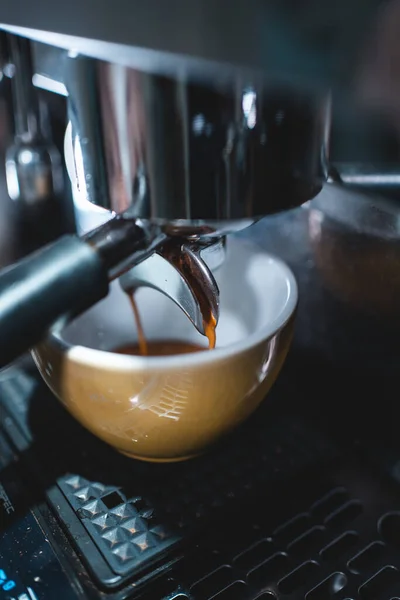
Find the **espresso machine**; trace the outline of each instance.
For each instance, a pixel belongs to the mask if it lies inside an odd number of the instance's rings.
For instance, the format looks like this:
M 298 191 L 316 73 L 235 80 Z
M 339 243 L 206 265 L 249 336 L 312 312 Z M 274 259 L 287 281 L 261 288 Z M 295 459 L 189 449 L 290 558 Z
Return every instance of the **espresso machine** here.
M 219 600 L 375 599 L 400 597 L 400 449 L 397 432 L 400 230 L 396 53 L 397 2 L 342 0 L 335 2 L 188 0 L 107 3 L 77 0 L 59 5 L 47 0 L 38 5 L 18 0 L 0 6 L 0 98 L 5 98 L 0 128 L 5 197 L 25 215 L 24 241 L 46 222 L 45 233 L 14 259 L 4 260 L 0 278 L 0 367 L 8 367 L 0 374 L 0 600 L 96 599 Z M 119 277 L 125 287 L 149 286 L 170 297 L 203 334 L 203 308 L 192 276 L 201 281 L 207 307 L 218 319 L 219 293 L 212 271 L 222 265 L 230 236 L 250 237 L 288 262 L 298 279 L 300 298 L 293 349 L 269 402 L 232 437 L 206 456 L 178 465 L 142 465 L 118 455 L 78 425 L 43 386 L 25 353 L 50 330 L 61 326 L 106 296 L 111 281 Z M 167 250 L 172 242 L 182 260 L 171 264 Z M 54 206 L 65 209 L 55 234 Z M 175 285 L 164 286 L 166 269 Z M 2 136 L 2 122 L 10 127 Z
M 209 85 L 197 72 L 182 74 L 141 69 L 128 58 L 112 62 L 8 34 L 3 41 L 12 65 L 5 64 L 5 71 L 11 73 L 13 108 L 16 123 L 14 144 L 7 151 L 6 172 L 9 195 L 33 203 L 32 195 L 60 195 L 55 155 L 43 134 L 35 82 L 67 95 L 67 126 L 64 145 L 66 164 L 78 206 L 96 206 L 103 215 L 103 225 L 93 232 L 85 232 L 82 240 L 66 235 L 3 275 L 4 338 L 11 340 L 4 349 L 3 366 L 36 343 L 46 331 L 92 305 L 107 294 L 108 282 L 135 267 L 155 253 L 166 258 L 165 246 L 179 238 L 180 254 L 190 272 L 204 278 L 210 310 L 218 318 L 218 290 L 201 252 L 223 261 L 225 234 L 248 226 L 264 215 L 289 209 L 302 204 L 316 195 L 327 177 L 327 148 L 330 109 L 329 94 L 326 90 L 294 92 L 286 83 L 251 79 L 256 76 L 238 72 Z M 181 268 L 182 280 L 172 297 L 181 307 L 193 306 L 186 312 L 197 328 L 202 331 L 199 302 Z M 132 273 L 133 280 L 156 287 L 159 261 L 148 261 Z

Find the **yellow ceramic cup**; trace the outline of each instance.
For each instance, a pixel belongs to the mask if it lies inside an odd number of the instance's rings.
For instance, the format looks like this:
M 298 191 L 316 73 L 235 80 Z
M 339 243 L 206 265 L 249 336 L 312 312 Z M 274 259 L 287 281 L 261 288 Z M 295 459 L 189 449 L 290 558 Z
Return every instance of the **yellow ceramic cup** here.
M 217 346 L 215 350 L 174 356 L 158 357 L 124 356 L 107 350 L 136 341 L 136 330 L 128 298 L 115 281 L 107 298 L 74 321 L 60 335 L 53 334 L 33 350 L 33 357 L 45 382 L 73 416 L 90 431 L 122 453 L 138 459 L 160 462 L 182 460 L 200 454 L 248 417 L 262 401 L 279 373 L 290 345 L 294 316 L 297 303 L 297 287 L 293 274 L 284 263 L 247 242 L 229 238 L 226 261 L 215 274 L 220 290 L 220 318 L 217 330 Z M 155 291 L 142 289 L 138 292 L 137 299 L 147 339 L 176 339 L 206 345 L 204 341 L 178 307 Z

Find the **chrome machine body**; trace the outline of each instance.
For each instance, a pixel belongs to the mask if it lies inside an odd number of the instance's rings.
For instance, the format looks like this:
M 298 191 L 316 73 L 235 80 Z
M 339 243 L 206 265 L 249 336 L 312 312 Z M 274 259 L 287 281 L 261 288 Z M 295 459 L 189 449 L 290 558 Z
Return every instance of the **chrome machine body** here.
M 12 77 L 14 112 L 16 116 L 15 142 L 7 155 L 7 178 L 10 195 L 42 197 L 57 188 L 59 160 L 43 132 L 37 98 L 40 89 L 67 97 L 64 155 L 74 194 L 78 231 L 103 248 L 102 233 L 88 233 L 93 227 L 107 223 L 107 243 L 121 244 L 121 232 L 138 235 L 140 250 L 132 241 L 116 252 L 106 251 L 114 264 L 106 264 L 114 277 L 145 260 L 139 275 L 124 279 L 153 287 L 157 278 L 147 257 L 155 252 L 161 253 L 166 236 L 179 236 L 183 244 L 203 249 L 190 254 L 199 273 L 203 270 L 204 249 L 216 245 L 219 264 L 224 251 L 221 236 L 245 227 L 267 215 L 302 205 L 319 194 L 325 182 L 356 185 L 391 183 L 395 175 L 371 169 L 368 173 L 332 166 L 329 159 L 332 107 L 341 114 L 350 114 L 367 100 L 385 107 L 384 89 L 394 103 L 389 74 L 379 99 L 369 92 L 376 89 L 376 58 L 382 38 L 378 30 L 396 4 L 371 1 L 310 2 L 245 0 L 212 2 L 175 0 L 167 6 L 157 0 L 142 3 L 119 0 L 111 7 L 107 2 L 77 1 L 59 7 L 47 0 L 37 10 L 21 1 L 3 6 L 0 11 L 2 74 Z M 189 316 L 201 331 L 198 306 L 189 287 L 178 277 L 176 291 L 159 288 L 182 306 L 182 293 L 194 308 Z M 218 292 L 211 274 L 207 278 L 212 288 L 213 306 L 218 308 Z M 135 227 L 121 227 L 121 219 L 135 221 Z

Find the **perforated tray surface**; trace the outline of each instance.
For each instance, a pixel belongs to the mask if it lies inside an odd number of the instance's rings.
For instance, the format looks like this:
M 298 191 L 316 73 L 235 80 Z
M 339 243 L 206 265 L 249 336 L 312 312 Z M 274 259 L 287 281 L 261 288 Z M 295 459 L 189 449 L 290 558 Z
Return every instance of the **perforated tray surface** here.
M 242 500 L 252 491 L 278 480 L 280 472 L 312 465 L 318 457 L 314 439 L 310 446 L 311 439 L 301 425 L 292 423 L 288 418 L 280 422 L 275 421 L 273 427 L 253 431 L 252 448 L 243 453 L 239 443 L 225 447 L 212 458 L 208 457 L 189 463 L 167 467 L 158 467 L 134 464 L 128 465 L 133 479 L 118 487 L 90 480 L 76 474 L 69 474 L 58 479 L 58 484 L 63 493 L 114 572 L 123 575 L 139 569 L 156 557 L 213 518 L 218 520 L 220 513 L 229 510 L 231 505 Z M 331 448 L 319 440 L 320 451 L 333 452 Z
M 162 562 L 178 559 L 192 536 L 203 535 L 205 528 L 215 532 L 225 520 L 250 498 L 291 475 L 334 460 L 337 456 L 337 449 L 333 444 L 301 422 L 287 417 L 276 417 L 269 423 L 257 417 L 215 450 L 198 459 L 171 465 L 152 465 L 126 459 L 113 451 L 83 430 L 40 385 L 39 399 L 25 393 L 32 403 L 30 410 L 15 398 L 21 398 L 24 385 L 29 387 L 29 382 L 21 379 L 2 384 L 3 398 L 8 398 L 7 406 L 31 443 L 28 459 L 33 470 L 38 468 L 50 501 L 85 562 L 98 582 L 109 587 L 118 587 L 123 579 L 131 578 Z M 237 525 L 245 523 L 244 515 L 235 515 Z M 94 551 L 90 550 L 88 540 L 93 543 Z
M 40 419 L 34 408 L 39 402 L 31 392 L 32 405 L 15 401 L 22 396 L 22 380 L 1 385 L 0 394 L 12 417 L 5 425 L 22 452 L 29 438 L 31 446 L 26 456 L 33 472 L 39 464 L 40 477 L 56 516 L 98 586 L 116 598 L 125 585 L 135 584 L 147 600 L 177 599 L 210 600 L 326 600 L 387 600 L 400 598 L 400 501 L 396 491 L 379 480 L 356 460 L 351 460 L 323 435 L 296 417 L 273 415 L 271 411 L 262 412 L 229 440 L 202 458 L 178 465 L 154 466 L 131 461 L 115 454 L 80 428 L 40 387 Z M 17 423 L 23 437 L 12 431 L 12 423 Z
M 182 589 L 182 599 L 186 597 L 196 600 L 295 600 L 299 599 L 314 600 L 379 600 L 400 598 L 400 503 L 394 499 L 389 502 L 385 493 L 382 497 L 376 480 L 351 469 L 340 472 L 339 477 L 345 485 L 334 487 L 311 503 L 300 493 L 295 502 L 303 509 L 274 527 L 272 519 L 267 524 L 256 511 L 246 524 L 253 531 L 252 544 L 232 542 L 232 551 L 227 550 L 229 543 L 226 538 L 223 546 L 213 541 L 214 559 L 212 563 L 196 569 L 192 565 L 202 563 L 201 559 L 191 560 L 186 568 L 180 569 L 186 584 Z M 317 488 L 325 489 L 328 482 L 322 481 L 312 484 L 314 495 Z M 241 547 L 240 552 L 235 551 L 235 547 Z

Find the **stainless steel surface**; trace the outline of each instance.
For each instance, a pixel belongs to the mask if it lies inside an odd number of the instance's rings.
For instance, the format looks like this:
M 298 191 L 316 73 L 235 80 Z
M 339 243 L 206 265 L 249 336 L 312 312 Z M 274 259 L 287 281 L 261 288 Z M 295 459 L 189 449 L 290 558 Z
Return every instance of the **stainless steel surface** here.
M 158 291 L 172 300 L 186 315 L 201 334 L 205 334 L 204 328 L 203 315 L 198 297 L 178 269 L 159 254 L 155 253 L 147 259 L 122 276 L 119 280 L 124 291 L 131 293 L 142 287 L 148 287 Z M 211 311 L 218 322 L 219 310 L 219 291 L 216 283 L 204 260 L 197 253 L 191 252 L 190 256 L 193 272 L 201 272 L 211 304 Z
M 392 165 L 388 164 L 380 164 L 365 162 L 363 163 L 338 163 L 334 165 L 340 180 L 345 185 L 362 190 L 373 191 L 378 194 L 383 193 L 388 194 L 397 195 L 400 190 L 400 165 L 395 162 Z
M 54 198 L 62 192 L 63 186 L 63 181 L 60 156 L 55 148 L 43 141 L 36 140 L 31 142 L 18 141 L 7 150 L 6 159 L 7 186 L 9 196 L 14 200 L 24 201 L 28 206 Z
M 43 134 L 37 91 L 32 84 L 33 70 L 30 52 L 30 44 L 28 40 L 9 35 L 8 43 L 10 48 L 13 68 L 12 73 L 12 91 L 15 127 L 14 143 L 6 151 L 6 171 L 8 192 L 10 197 L 14 200 L 22 201 L 28 205 L 34 205 L 39 202 L 55 201 L 63 190 L 63 177 L 61 163 L 61 158 L 55 146 Z
M 187 83 L 184 78 L 168 79 L 105 62 L 95 62 L 90 59 L 64 57 L 65 83 L 68 93 L 71 129 L 66 132 L 73 137 L 69 143 L 73 156 L 66 156 L 67 163 L 74 159 L 74 168 L 69 165 L 68 172 L 74 174 L 81 198 L 117 213 L 130 209 L 130 216 L 160 223 L 171 222 L 181 226 L 187 221 L 200 227 L 207 224 L 218 234 L 243 227 L 264 215 L 297 206 L 316 195 L 325 179 L 330 108 L 330 95 L 296 93 L 290 88 L 231 86 L 206 87 Z
M 5 168 L 5 156 L 6 150 L 12 141 L 12 133 L 8 107 L 8 103 L 5 97 L 5 83 L 4 80 L 0 82 L 0 211 L 1 215 L 0 224 L 0 269 L 4 268 L 13 263 L 17 258 L 19 254 L 21 242 L 19 238 L 18 213 L 20 206 L 12 201 L 8 195 Z
M 30 43 L 28 40 L 14 36 L 8 36 L 8 45 L 10 49 L 10 57 L 12 65 L 12 85 L 14 112 L 15 128 L 15 135 L 32 140 L 40 133 L 40 121 L 38 101 L 37 95 L 32 83 L 33 72 L 33 67 L 31 58 Z
M 331 366 L 337 372 L 343 368 L 342 397 L 350 403 L 356 400 L 352 393 L 359 394 L 359 384 L 369 376 L 374 382 L 377 400 L 382 396 L 391 373 L 397 383 L 399 376 L 399 355 L 400 311 L 398 299 L 400 294 L 399 269 L 400 245 L 395 239 L 382 240 L 376 233 L 360 235 L 357 219 L 346 222 L 344 213 L 338 221 L 328 216 L 329 207 L 334 208 L 336 188 L 325 186 L 317 198 L 298 209 L 263 219 L 251 228 L 235 234 L 244 240 L 250 238 L 265 250 L 276 254 L 286 262 L 294 272 L 299 289 L 299 300 L 291 358 L 306 379 L 313 379 L 320 392 L 320 403 L 317 409 L 323 411 L 331 381 L 320 377 L 319 365 Z M 310 227 L 310 220 L 315 211 L 323 215 L 321 234 L 324 238 L 318 243 Z M 346 202 L 349 212 L 358 205 L 363 196 L 346 189 L 342 193 L 342 207 Z M 386 392 L 397 402 L 392 388 Z M 370 216 L 374 214 L 372 196 Z M 353 392 L 348 392 L 349 379 Z M 345 409 L 341 418 L 347 418 Z M 367 230 L 365 221 L 362 229 Z M 323 213 L 326 204 L 327 214 Z
M 359 234 L 365 234 L 386 240 L 400 241 L 400 203 L 396 201 L 391 201 L 376 194 L 362 192 L 353 190 L 345 185 L 333 183 L 325 186 L 323 190 L 309 205 L 311 211 L 320 211 L 326 217 Z
M 234 78 L 255 70 L 285 81 L 318 84 L 347 81 L 357 68 L 360 53 L 373 23 L 377 20 L 382 2 L 378 0 L 313 0 L 294 2 L 290 0 L 216 0 L 212 2 L 201 0 L 148 0 L 144 3 L 137 0 L 115 0 L 112 5 L 106 0 L 72 0 L 67 3 L 56 3 L 52 0 L 43 0 L 39 5 L 23 0 L 15 2 L 3 2 L 0 9 L 0 25 L 28 37 L 93 57 L 169 76 L 183 73 L 187 77 L 198 77 L 217 80 Z
M 227 241 L 225 236 L 215 240 L 213 238 L 212 243 L 207 243 L 200 249 L 199 254 L 201 258 L 210 270 L 214 272 L 219 269 L 222 265 L 224 261 L 226 253 L 226 245 Z
M 400 290 L 400 202 L 383 199 L 378 196 L 352 192 L 348 188 L 336 185 L 327 185 L 323 193 L 310 204 L 308 221 L 310 243 L 315 259 L 315 263 L 321 274 L 322 281 L 335 297 L 361 314 L 372 317 L 396 331 L 400 324 L 400 310 L 399 306 Z

